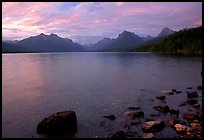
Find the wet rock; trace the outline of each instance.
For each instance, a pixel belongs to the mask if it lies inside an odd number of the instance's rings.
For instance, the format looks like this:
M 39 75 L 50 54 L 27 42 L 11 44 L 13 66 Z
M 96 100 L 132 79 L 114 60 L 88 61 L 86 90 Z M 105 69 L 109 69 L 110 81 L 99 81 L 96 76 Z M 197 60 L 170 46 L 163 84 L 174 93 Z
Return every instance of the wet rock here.
M 182 91 L 176 91 L 176 94 L 182 93 Z
M 172 92 L 176 92 L 177 90 L 176 89 L 172 89 Z
M 202 90 L 202 85 L 198 85 L 200 86 L 197 86 L 197 90 Z
M 140 111 L 139 112 L 135 111 L 129 111 L 124 113 L 132 118 L 132 119 L 140 117 L 144 117 L 144 112 Z
M 141 108 L 138 106 L 133 106 L 128 108 L 128 109 L 133 110 L 137 110 Z
M 111 115 L 107 115 L 103 117 L 110 119 L 111 120 L 115 120 L 116 118 L 113 114 Z
M 138 125 L 142 122 L 138 121 L 132 120 L 130 123 L 130 125 Z
M 174 126 L 176 131 L 180 133 L 185 133 L 188 129 L 188 127 L 184 125 L 179 124 L 175 124 Z
M 198 96 L 197 92 L 195 91 L 191 91 L 193 92 L 187 92 L 187 97 L 190 98 L 197 98 Z
M 142 129 L 143 131 L 147 133 L 158 132 L 162 130 L 163 129 L 165 125 L 164 121 L 158 120 L 156 121 L 149 121 L 144 123 Z
M 163 90 L 162 93 L 166 94 L 170 94 L 168 93 L 173 91 L 168 90 Z
M 192 89 L 192 87 L 187 87 L 187 89 Z
M 171 127 L 175 126 L 174 125 L 174 120 L 170 119 L 167 119 L 166 122 L 167 125 Z
M 170 114 L 175 114 L 175 115 L 179 116 L 179 109 L 170 109 Z
M 200 121 L 202 121 L 202 108 L 200 108 L 200 109 L 196 111 L 196 115 L 195 118 Z
M 156 98 L 160 100 L 165 100 L 165 96 L 157 96 Z
M 124 132 L 125 131 L 129 131 L 130 130 L 130 126 L 128 124 L 124 124 L 123 127 Z
M 37 127 L 37 132 L 40 133 L 53 133 L 70 132 L 76 132 L 77 130 L 77 119 L 76 114 L 75 112 L 70 110 L 71 111 L 58 112 L 52 115 L 47 118 L 45 118 L 41 121 L 40 122 Z
M 188 99 L 186 102 L 187 104 L 192 105 L 197 104 L 197 100 L 192 99 Z
M 170 110 L 169 106 L 165 105 L 166 106 L 161 105 L 159 106 L 152 107 L 155 109 L 163 113 L 168 113 Z
M 195 119 L 196 115 L 193 113 L 184 113 L 182 117 L 184 118 L 182 119 L 185 119 L 189 121 L 191 121 Z
M 144 133 L 142 136 L 142 138 L 154 138 L 154 137 L 153 133 Z
M 121 130 L 122 131 L 117 131 L 116 133 L 112 133 L 107 136 L 107 138 L 125 138 L 125 132 Z
M 155 114 L 151 114 L 152 117 L 156 117 L 154 116 L 158 117 L 161 115 L 158 113 Z
M 191 106 L 194 108 L 199 109 L 200 108 L 200 104 L 195 104 Z

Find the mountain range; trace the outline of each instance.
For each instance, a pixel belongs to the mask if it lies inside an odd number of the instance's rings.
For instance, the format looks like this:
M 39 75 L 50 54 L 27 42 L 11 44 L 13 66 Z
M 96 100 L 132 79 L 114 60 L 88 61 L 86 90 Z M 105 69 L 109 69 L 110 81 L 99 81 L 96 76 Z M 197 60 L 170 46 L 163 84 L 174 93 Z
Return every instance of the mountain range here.
M 153 37 L 149 35 L 145 37 L 141 37 L 132 32 L 126 31 L 126 30 L 119 34 L 116 39 L 105 38 L 101 40 L 94 44 L 88 46 L 83 46 L 77 43 L 74 43 L 71 39 L 67 38 L 62 38 L 55 34 L 51 33 L 50 35 L 46 35 L 42 33 L 36 36 L 32 36 L 28 38 L 18 41 L 2 41 L 2 52 L 4 53 L 17 52 L 68 52 L 89 51 L 127 51 L 132 49 L 137 48 L 149 43 L 150 44 L 153 42 L 159 42 L 168 36 L 176 32 L 172 30 L 166 27 L 166 28 L 162 29 L 160 33 L 155 37 Z

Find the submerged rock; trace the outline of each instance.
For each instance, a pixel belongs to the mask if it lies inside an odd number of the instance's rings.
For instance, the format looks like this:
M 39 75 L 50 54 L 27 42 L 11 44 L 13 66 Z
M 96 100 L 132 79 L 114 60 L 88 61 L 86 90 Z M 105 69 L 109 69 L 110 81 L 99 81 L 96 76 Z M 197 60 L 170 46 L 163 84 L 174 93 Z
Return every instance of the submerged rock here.
M 167 95 L 173 95 L 175 93 L 169 90 L 166 91 L 164 90 L 161 92 Z
M 144 117 L 144 112 L 140 111 L 139 112 L 135 111 L 129 111 L 124 113 L 126 114 L 124 115 L 127 115 L 131 117 L 133 119 L 139 117 Z
M 164 128 L 165 124 L 165 122 L 160 120 L 155 120 L 157 121 L 148 121 L 143 124 L 142 130 L 147 133 L 155 132 L 159 132 L 160 131 Z
M 127 109 L 133 110 L 137 110 L 141 108 L 138 106 L 132 106 Z
M 152 107 L 155 109 L 163 113 L 168 113 L 170 110 L 169 106 L 165 105 L 166 106 L 161 105 L 159 106 Z
M 103 117 L 110 119 L 111 120 L 115 120 L 116 118 L 113 114 L 111 115 L 107 115 Z
M 37 132 L 40 133 L 53 133 L 70 132 L 76 132 L 77 130 L 77 119 L 76 114 L 75 112 L 70 110 L 71 111 L 58 112 L 54 114 L 47 118 L 45 118 L 42 120 L 40 122 L 37 127 Z
M 160 100 L 165 100 L 165 96 L 157 96 L 156 98 Z
M 182 93 L 182 91 L 178 91 L 180 90 L 176 91 L 177 94 Z

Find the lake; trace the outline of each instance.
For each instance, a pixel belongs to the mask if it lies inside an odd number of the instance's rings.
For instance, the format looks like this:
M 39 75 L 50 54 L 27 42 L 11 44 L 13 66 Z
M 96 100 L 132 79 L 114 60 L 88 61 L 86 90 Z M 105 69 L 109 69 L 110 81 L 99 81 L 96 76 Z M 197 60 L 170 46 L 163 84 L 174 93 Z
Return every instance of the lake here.
M 2 54 L 2 137 L 6 138 L 10 138 L 51 137 L 49 136 L 41 135 L 36 132 L 36 128 L 39 121 L 48 116 L 60 111 L 71 110 L 75 110 L 78 121 L 78 132 L 74 135 L 65 137 L 91 138 L 100 137 L 105 137 L 110 133 L 118 130 L 129 121 L 129 117 L 124 115 L 124 112 L 128 110 L 128 107 L 138 105 L 145 113 L 146 119 L 152 113 L 157 112 L 151 107 L 161 103 L 154 97 L 162 95 L 161 91 L 175 89 L 182 90 L 183 94 L 168 96 L 167 104 L 172 108 L 176 108 L 180 102 L 185 101 L 186 97 L 185 91 L 187 87 L 192 87 L 195 91 L 197 86 L 202 84 L 202 79 L 201 75 L 202 67 L 202 57 L 188 57 L 170 56 L 148 53 L 122 53 L 112 52 L 108 53 L 98 52 L 68 52 L 66 53 L 36 53 Z M 173 131 L 169 131 L 170 128 L 165 128 L 161 133 L 155 134 L 159 137 L 170 137 L 177 134 Z M 108 114 L 115 114 L 116 120 L 112 121 L 102 117 Z M 105 122 L 103 126 L 99 125 L 101 121 Z M 181 108 L 181 111 L 186 109 L 188 106 Z M 143 133 L 138 128 L 137 133 Z M 197 92 L 202 95 L 202 90 Z M 149 100 L 154 99 L 154 101 Z

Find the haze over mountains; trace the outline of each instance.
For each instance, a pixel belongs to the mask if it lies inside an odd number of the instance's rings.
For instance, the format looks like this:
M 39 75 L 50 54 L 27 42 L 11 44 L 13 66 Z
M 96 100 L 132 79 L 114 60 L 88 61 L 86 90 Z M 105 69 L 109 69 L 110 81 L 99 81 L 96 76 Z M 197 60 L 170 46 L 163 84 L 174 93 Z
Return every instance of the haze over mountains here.
M 132 32 L 126 31 L 124 31 L 118 35 L 118 37 L 114 39 L 106 38 L 103 39 L 92 45 L 87 46 L 83 46 L 77 43 L 75 43 L 70 39 L 66 38 L 62 38 L 55 34 L 46 35 L 42 33 L 36 36 L 34 36 L 18 41 L 5 42 L 4 40 L 2 43 L 2 52 L 6 53 L 13 52 L 66 52 L 87 51 L 128 51 L 128 50 L 143 46 L 145 44 L 147 44 L 153 42 L 158 42 L 162 40 L 164 38 L 176 32 L 166 27 L 159 33 L 157 37 L 153 37 L 149 35 L 145 37 L 141 37 Z

